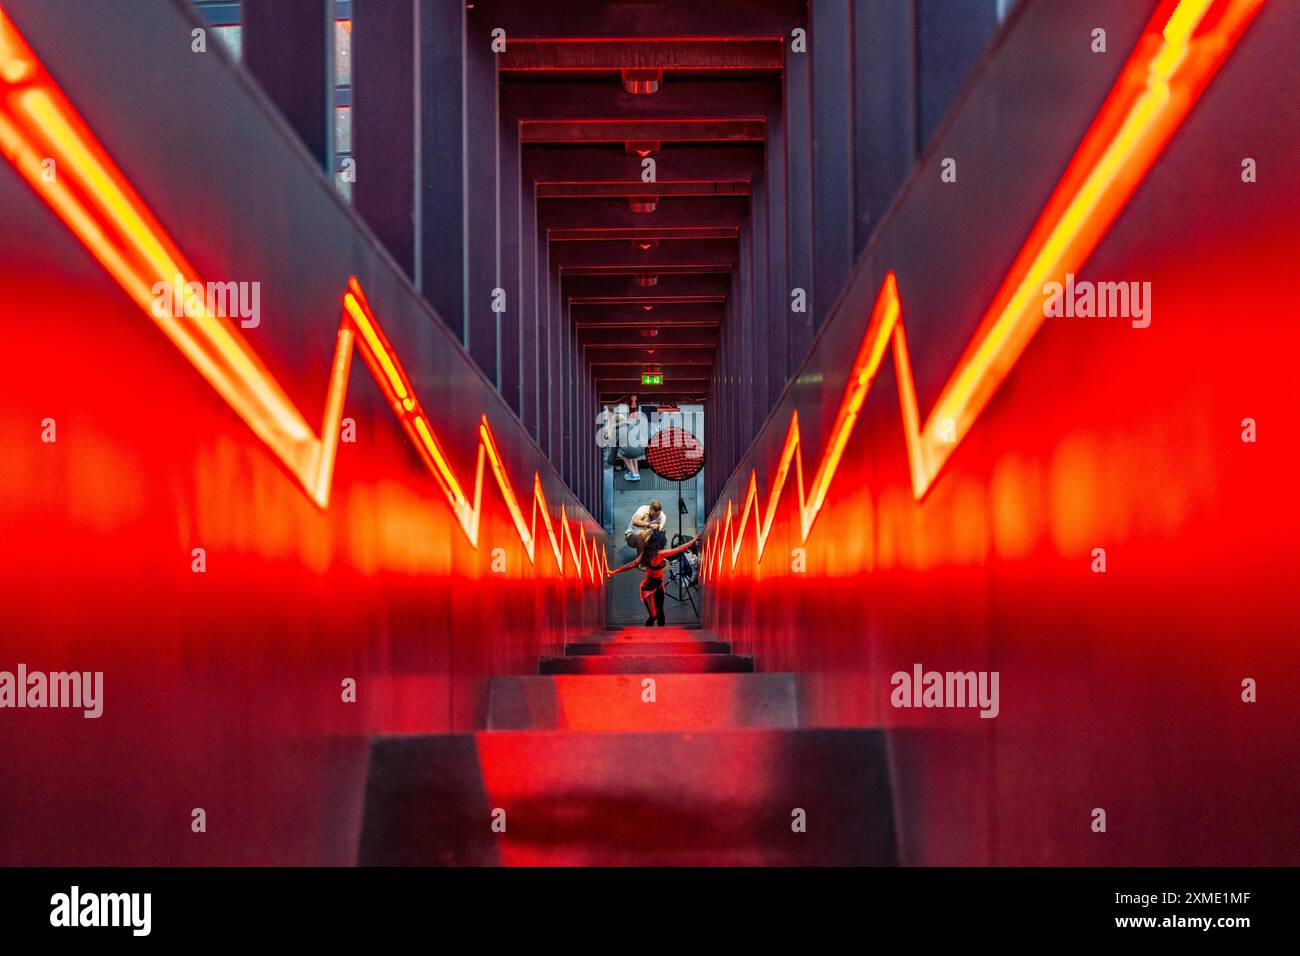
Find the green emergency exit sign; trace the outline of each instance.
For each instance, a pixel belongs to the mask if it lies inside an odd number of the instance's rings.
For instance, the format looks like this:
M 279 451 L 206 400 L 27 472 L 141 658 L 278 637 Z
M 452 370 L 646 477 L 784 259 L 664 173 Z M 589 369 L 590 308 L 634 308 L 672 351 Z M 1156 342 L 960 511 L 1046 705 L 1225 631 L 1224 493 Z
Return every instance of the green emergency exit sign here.
M 643 372 L 641 378 L 641 383 L 643 386 L 650 385 L 662 385 L 664 382 L 664 377 L 662 372 Z

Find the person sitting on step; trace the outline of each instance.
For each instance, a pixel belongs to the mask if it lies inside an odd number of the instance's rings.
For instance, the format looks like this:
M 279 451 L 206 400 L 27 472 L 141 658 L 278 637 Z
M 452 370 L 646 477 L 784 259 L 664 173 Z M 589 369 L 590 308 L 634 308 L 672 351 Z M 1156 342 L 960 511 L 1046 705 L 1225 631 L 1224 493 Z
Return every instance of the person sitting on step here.
M 667 517 L 660 500 L 652 500 L 649 505 L 640 506 L 634 514 L 625 533 L 625 542 L 639 552 L 643 550 L 651 535 L 657 532 L 661 534 L 665 533 Z
M 623 480 L 630 482 L 640 481 L 639 464 L 646 454 L 646 446 L 650 425 L 649 417 L 638 407 L 637 395 L 631 395 L 628 400 L 626 413 L 616 412 L 610 419 L 613 437 L 616 441 L 616 452 L 624 466 Z

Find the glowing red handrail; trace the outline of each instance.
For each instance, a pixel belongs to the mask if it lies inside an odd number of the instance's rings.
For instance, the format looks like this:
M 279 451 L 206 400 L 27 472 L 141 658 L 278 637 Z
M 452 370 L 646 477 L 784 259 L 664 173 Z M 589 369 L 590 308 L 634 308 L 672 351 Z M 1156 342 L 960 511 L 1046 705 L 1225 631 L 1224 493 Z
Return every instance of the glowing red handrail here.
M 478 547 L 484 466 L 487 460 L 530 562 L 536 564 L 537 518 L 540 513 L 559 574 L 564 575 L 565 560 L 538 472 L 533 475 L 531 521 L 526 522 L 486 415 L 481 418 L 472 499 L 451 465 L 397 355 L 382 330 L 355 277 L 348 278 L 319 436 L 229 317 L 213 314 L 200 296 L 188 291 L 177 309 L 156 310 L 154 285 L 199 282 L 197 273 L 68 100 L 4 11 L 0 8 L 0 151 L 126 292 L 138 304 L 278 458 L 320 509 L 328 506 L 354 344 L 447 501 L 471 545 Z M 602 585 L 608 567 L 603 548 L 579 526 L 577 543 L 563 504 L 558 517 L 576 575 Z M 54 158 L 58 175 L 48 176 L 43 162 Z
M 807 541 L 887 349 L 892 347 L 914 499 L 921 501 L 1045 321 L 1041 291 L 1047 282 L 1080 270 L 1265 0 L 1165 0 L 1156 10 L 1017 257 L 925 421 L 921 423 L 895 276 L 890 271 L 884 279 L 809 492 L 805 493 L 797 411 L 793 413 L 769 491 L 765 514 L 759 515 L 756 470 L 752 469 L 738 524 L 733 532 L 734 502 L 728 498 L 724 518 L 709 521 L 707 576 L 721 574 L 728 551 L 733 574 L 752 512 L 758 561 L 763 556 L 778 502 L 793 464 L 798 500 L 802 541 Z

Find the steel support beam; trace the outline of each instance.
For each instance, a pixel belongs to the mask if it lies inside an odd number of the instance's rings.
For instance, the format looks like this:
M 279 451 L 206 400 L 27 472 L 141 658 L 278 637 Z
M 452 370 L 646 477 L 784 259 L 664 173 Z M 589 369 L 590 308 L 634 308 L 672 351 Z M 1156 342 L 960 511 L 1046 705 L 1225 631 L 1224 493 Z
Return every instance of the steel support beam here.
M 334 171 L 334 20 L 332 0 L 243 0 L 241 43 L 243 63 L 300 138 L 306 148 L 323 170 L 332 175 Z

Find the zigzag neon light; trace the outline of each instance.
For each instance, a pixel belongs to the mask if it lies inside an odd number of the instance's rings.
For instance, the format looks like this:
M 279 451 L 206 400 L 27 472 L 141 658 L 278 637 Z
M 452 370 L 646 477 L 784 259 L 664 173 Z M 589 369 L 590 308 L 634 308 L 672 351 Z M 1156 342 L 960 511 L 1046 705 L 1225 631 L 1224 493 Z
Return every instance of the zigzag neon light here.
M 733 500 L 727 499 L 725 518 L 711 520 L 706 566 L 710 578 L 721 574 L 727 555 L 734 573 L 748 525 L 753 520 L 757 561 L 762 559 L 779 500 L 793 464 L 802 539 L 807 541 L 886 351 L 892 348 L 913 496 L 921 501 L 1043 324 L 1042 291 L 1045 283 L 1080 270 L 1254 17 L 1265 0 L 1167 0 L 1158 7 L 1038 219 L 922 426 L 895 275 L 885 275 L 825 448 L 809 488 L 805 491 L 798 416 L 793 414 L 767 497 L 766 509 L 760 516 L 756 470 L 752 470 L 736 528 Z
M 557 535 L 538 472 L 533 475 L 531 520 L 526 522 L 486 416 L 481 418 L 472 500 L 451 465 L 399 359 L 382 330 L 355 277 L 349 278 L 326 395 L 324 418 L 318 436 L 231 320 L 211 313 L 201 296 L 187 292 L 182 317 L 155 312 L 153 289 L 156 283 L 197 282 L 197 273 L 112 160 L 0 8 L 0 151 L 127 293 L 138 304 L 276 456 L 321 509 L 328 507 L 353 349 L 357 348 L 438 486 L 471 545 L 478 546 L 484 469 L 487 461 L 531 563 L 536 563 L 537 520 L 540 513 L 557 569 L 564 575 L 564 538 L 575 573 L 602 584 L 608 567 L 603 548 L 579 526 L 577 542 L 564 506 L 560 510 L 561 534 Z M 44 176 L 43 159 L 55 159 L 58 177 Z

